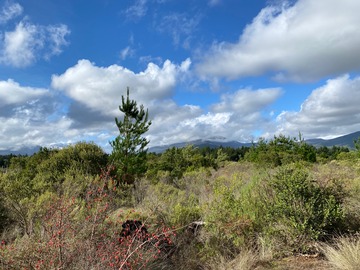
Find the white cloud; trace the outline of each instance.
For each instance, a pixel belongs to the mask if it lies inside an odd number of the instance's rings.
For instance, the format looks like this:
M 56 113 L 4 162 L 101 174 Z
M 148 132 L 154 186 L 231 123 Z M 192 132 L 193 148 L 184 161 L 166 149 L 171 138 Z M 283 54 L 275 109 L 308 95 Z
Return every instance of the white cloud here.
M 172 38 L 173 42 L 176 46 L 180 45 L 187 49 L 190 47 L 190 41 L 200 22 L 202 18 L 201 14 L 197 14 L 177 13 L 173 13 L 168 15 L 161 17 L 161 21 L 157 23 L 156 28 L 159 32 L 168 33 Z
M 0 24 L 2 24 L 6 23 L 16 17 L 22 14 L 23 10 L 22 6 L 20 4 L 16 3 L 6 2 L 2 9 L 0 13 Z
M 182 75 L 188 71 L 192 62 L 188 59 L 177 66 L 168 60 L 161 66 L 150 63 L 145 71 L 137 73 L 117 65 L 106 67 L 98 67 L 87 60 L 80 60 L 77 65 L 68 69 L 64 74 L 53 76 L 52 81 L 52 87 L 66 94 L 75 102 L 70 108 L 68 115 L 77 125 L 71 128 L 86 130 L 86 127 L 90 127 L 94 130 L 103 130 L 104 126 L 108 126 L 110 135 L 117 136 L 117 131 L 113 121 L 113 116 L 119 116 L 118 106 L 121 102 L 121 96 L 125 94 L 126 87 L 130 86 L 130 98 L 135 99 L 138 104 L 143 104 L 145 108 L 148 108 L 152 124 L 147 135 L 153 145 L 166 144 L 203 138 L 207 138 L 220 135 L 229 139 L 250 140 L 253 130 L 268 124 L 270 112 L 269 107 L 283 92 L 278 88 L 260 89 L 256 90 L 242 89 L 232 94 L 225 94 L 221 97 L 221 101 L 213 105 L 208 112 L 195 105 L 189 104 L 181 106 L 176 104 L 173 99 L 173 91 Z
M 9 30 L 2 32 L 0 29 L 0 64 L 17 67 L 26 67 L 32 64 L 42 58 L 48 60 L 53 56 L 61 53 L 64 46 L 68 45 L 66 38 L 71 32 L 65 24 L 51 25 L 38 25 L 31 23 L 25 15 L 25 18 L 17 22 L 13 30 Z M 23 10 L 22 6 L 16 3 L 6 2 L 0 14 L 0 23 L 6 24 L 10 20 L 22 14 Z M 6 29 L 10 29 L 10 26 L 6 25 Z
M 147 11 L 147 0 L 137 0 L 133 5 L 126 9 L 125 13 L 128 19 L 130 20 L 134 20 L 134 21 L 139 19 L 146 15 Z
M 10 118 L 0 117 L 1 124 L 0 127 L 0 149 L 19 149 L 25 146 L 49 146 L 54 144 L 54 142 L 59 143 L 72 143 L 76 142 L 76 139 L 80 139 L 80 134 L 69 134 L 70 130 L 71 120 L 66 118 L 62 118 L 53 122 L 42 121 L 34 122 L 29 122 L 29 119 L 34 116 L 29 112 L 27 114 L 17 115 Z
M 134 50 L 129 46 L 127 46 L 127 47 L 122 50 L 121 49 L 120 55 L 120 59 L 123 60 L 124 60 L 129 57 L 133 56 L 134 52 Z
M 50 25 L 45 28 L 47 33 L 48 33 L 48 37 L 47 39 L 49 43 L 50 52 L 47 53 L 47 57 L 51 57 L 53 55 L 59 55 L 62 51 L 62 47 L 63 47 L 69 44 L 70 43 L 66 40 L 66 36 L 70 34 L 70 30 L 68 29 L 67 25 L 61 24 L 59 25 Z
M 335 0 L 299 0 L 294 5 L 270 6 L 264 8 L 244 30 L 238 42 L 234 44 L 224 42 L 213 46 L 211 50 L 197 67 L 198 72 L 204 77 L 213 76 L 226 77 L 232 79 L 247 76 L 253 76 L 268 73 L 273 73 L 276 80 L 308 81 L 332 75 L 360 69 L 360 54 L 356 53 L 360 45 L 360 17 L 357 12 L 360 8 L 360 1 L 354 0 L 345 0 L 341 1 Z
M 360 95 L 360 77 L 356 77 L 351 79 L 348 74 L 334 79 L 328 80 L 325 85 L 314 90 L 308 98 L 302 104 L 300 111 L 296 112 L 285 111 L 279 115 L 277 119 L 278 125 L 278 132 L 285 134 L 297 135 L 300 130 L 307 138 L 322 137 L 333 137 L 349 133 L 360 130 L 360 109 L 359 105 Z
M 98 111 L 106 115 L 116 115 L 118 112 L 118 107 L 121 102 L 121 96 L 126 93 L 126 88 L 130 87 L 131 98 L 132 98 L 143 104 L 147 107 L 152 106 L 155 100 L 165 99 L 170 97 L 176 84 L 177 77 L 182 73 L 187 71 L 184 69 L 190 67 L 187 60 L 179 66 L 172 63 L 168 60 L 165 61 L 162 67 L 149 62 L 147 69 L 141 72 L 136 73 L 121 66 L 115 65 L 107 67 L 98 67 L 87 60 L 80 60 L 77 65 L 68 69 L 64 74 L 53 76 L 52 83 L 53 87 L 62 91 L 71 98 L 93 110 Z
M 194 128 L 187 128 L 186 122 L 199 116 L 203 113 L 202 109 L 198 106 L 190 105 L 179 106 L 172 100 L 169 99 L 158 102 L 158 106 L 153 108 L 149 113 L 153 116 L 152 124 L 148 135 L 150 142 L 152 146 L 159 145 L 164 145 L 173 143 L 194 140 L 192 139 L 197 138 L 198 134 L 194 134 Z
M 5 32 L 1 54 L 1 63 L 17 67 L 25 67 L 31 65 L 39 58 L 49 59 L 51 56 L 59 54 L 62 52 L 62 47 L 68 44 L 65 38 L 70 32 L 66 25 L 59 25 L 39 26 L 26 22 L 19 22 L 14 31 Z
M 128 85 L 131 87 L 130 94 L 134 100 L 148 108 L 152 124 L 147 134 L 152 146 L 212 137 L 221 136 L 231 139 L 246 141 L 251 139 L 253 130 L 268 124 L 269 119 L 264 114 L 281 93 L 281 89 L 261 89 L 257 90 L 241 89 L 231 94 L 224 94 L 219 102 L 210 107 L 210 111 L 204 111 L 200 106 L 189 104 L 179 106 L 173 99 L 174 91 L 180 75 L 187 72 L 190 67 L 191 62 L 188 58 L 178 66 L 167 60 L 161 67 L 150 63 L 144 71 L 135 73 L 123 67 L 115 65 L 107 67 L 98 67 L 86 60 L 82 60 L 61 75 L 54 75 L 52 79 L 52 85 L 58 92 L 28 87 L 24 87 L 13 81 L 0 82 L 0 120 L 2 124 L 0 128 L 0 149 L 9 148 L 18 148 L 24 145 L 35 145 L 48 146 L 56 142 L 60 144 L 72 143 L 82 140 L 90 140 L 94 141 L 111 152 L 108 142 L 118 135 L 113 116 L 121 117 L 118 107 Z M 69 98 L 71 99 L 68 105 L 60 102 Z M 63 92 L 67 98 L 59 98 Z
M 0 81 L 0 107 L 10 105 L 17 105 L 22 104 L 26 102 L 29 102 L 35 99 L 35 100 L 48 94 L 48 90 L 46 89 L 26 87 L 22 87 L 17 83 L 10 79 L 6 81 Z
M 265 89 L 259 89 L 255 91 L 248 89 L 242 89 L 232 94 L 223 94 L 221 97 L 221 102 L 217 104 L 213 105 L 213 110 L 217 112 L 231 111 L 237 113 L 245 115 L 249 113 L 257 112 L 263 109 L 267 106 L 275 101 L 282 94 L 282 90 L 279 88 L 269 88 Z
M 34 146 L 36 145 L 47 146 L 56 142 L 74 139 L 66 135 L 71 131 L 70 127 L 72 120 L 59 115 L 58 111 L 61 106 L 56 100 L 56 97 L 53 96 L 48 89 L 28 87 L 21 86 L 20 84 L 12 80 L 0 81 L 0 149 L 16 149 L 25 146 Z
M 25 146 L 53 146 L 77 142 L 83 140 L 91 140 L 95 141 L 102 147 L 108 147 L 108 142 L 113 136 L 114 124 L 113 119 L 106 119 L 96 125 L 89 124 L 84 126 L 75 125 L 75 120 L 64 114 L 67 105 L 59 102 L 59 96 L 55 96 L 46 89 L 40 89 L 28 87 L 24 87 L 13 81 L 1 81 L 0 86 L 0 150 L 5 149 L 19 149 Z
M 269 116 L 264 115 L 269 106 L 281 95 L 282 91 L 279 89 L 273 89 L 263 89 L 255 90 L 241 89 L 232 94 L 223 95 L 220 102 L 212 105 L 209 112 L 203 111 L 200 107 L 192 105 L 179 106 L 172 102 L 168 101 L 168 105 L 162 104 L 159 109 L 162 112 L 156 113 L 149 137 L 153 145 L 168 144 L 178 142 L 190 141 L 198 139 L 204 139 L 216 136 L 220 136 L 224 137 L 228 140 L 236 140 L 248 142 L 252 139 L 254 130 L 265 129 L 270 122 L 269 117 L 271 112 L 268 113 Z M 249 106 L 247 102 L 251 103 Z
M 16 67 L 28 66 L 34 61 L 36 57 L 35 52 L 43 47 L 43 38 L 40 34 L 37 27 L 31 24 L 25 24 L 21 22 L 16 26 L 16 29 L 12 32 L 6 32 L 4 39 L 4 45 L 2 63 L 10 64 Z

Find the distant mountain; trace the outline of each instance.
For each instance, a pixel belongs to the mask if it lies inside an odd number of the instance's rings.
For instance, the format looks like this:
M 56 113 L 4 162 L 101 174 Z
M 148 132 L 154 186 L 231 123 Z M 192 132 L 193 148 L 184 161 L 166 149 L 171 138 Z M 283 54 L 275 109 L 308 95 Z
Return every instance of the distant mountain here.
M 306 140 L 307 143 L 315 146 L 316 147 L 325 146 L 329 147 L 336 146 L 342 146 L 347 147 L 351 149 L 355 148 L 354 144 L 354 140 L 355 140 L 360 137 L 360 131 L 359 131 L 357 132 L 356 132 L 338 137 L 331 139 L 327 140 L 321 139 L 312 139 Z
M 21 146 L 23 147 L 12 148 L 11 150 L 11 148 L 3 150 L 0 150 L 0 155 L 7 155 L 11 154 L 16 155 L 26 155 L 30 156 L 40 151 L 41 146 L 34 146 L 30 147 L 26 146 Z M 49 149 L 61 149 L 69 145 L 62 143 L 56 143 L 58 144 L 53 144 L 49 146 L 45 146 Z
M 216 148 L 221 146 L 224 147 L 238 148 L 243 146 L 248 147 L 252 146 L 252 143 L 243 143 L 236 141 L 228 141 L 223 137 L 213 137 L 203 140 L 201 139 L 188 142 L 184 142 L 167 145 L 151 147 L 148 152 L 161 153 L 168 149 L 173 147 L 180 148 L 190 145 L 201 148 L 205 147 Z M 327 147 L 338 146 L 342 146 L 347 147 L 354 150 L 354 140 L 360 137 L 360 131 L 349 134 L 328 140 L 322 139 L 310 139 L 306 140 L 306 143 L 313 145 L 316 147 L 327 146 Z
M 11 154 L 18 155 L 32 155 L 40 150 L 40 146 L 28 147 L 24 147 L 26 146 L 17 149 L 14 149 L 0 150 L 0 155 L 7 155 Z
M 246 143 L 242 143 L 237 141 L 226 141 L 226 138 L 219 136 L 215 136 L 207 139 L 201 139 L 188 142 L 184 142 L 166 145 L 160 146 L 150 147 L 149 152 L 157 153 L 161 153 L 168 149 L 173 147 L 180 148 L 184 147 L 188 145 L 192 145 L 195 147 L 203 148 L 204 147 L 217 148 L 221 146 L 224 147 L 239 148 L 243 146 L 248 147 L 252 146 L 251 142 Z M 314 147 L 328 146 L 326 147 L 339 146 L 343 146 L 354 150 L 354 140 L 360 137 L 360 131 L 331 139 L 327 140 L 323 139 L 310 139 L 306 140 L 307 143 L 316 146 Z M 24 146 L 24 147 L 16 149 L 12 149 L 0 150 L 0 155 L 7 155 L 11 154 L 18 155 L 32 155 L 40 150 L 40 146 L 28 147 Z M 61 148 L 67 145 L 59 144 L 51 147 L 57 148 Z

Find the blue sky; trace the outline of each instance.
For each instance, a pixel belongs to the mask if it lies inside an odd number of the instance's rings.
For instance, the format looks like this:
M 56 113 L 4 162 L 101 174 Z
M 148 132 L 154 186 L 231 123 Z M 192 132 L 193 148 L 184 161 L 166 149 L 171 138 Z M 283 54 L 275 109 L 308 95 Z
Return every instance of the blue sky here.
M 62 0 L 0 0 L 0 149 L 15 149 L 25 146 L 55 146 L 83 141 L 93 141 L 110 152 L 109 141 L 118 135 L 113 117 L 121 117 L 118 107 L 128 86 L 132 98 L 149 109 L 152 124 L 147 135 L 151 146 L 216 137 L 247 142 L 276 135 L 297 136 L 300 131 L 305 138 L 329 138 L 360 130 L 360 2 L 356 0 L 303 0 L 293 1 L 271 0 L 258 1 L 240 0 L 123 0 Z

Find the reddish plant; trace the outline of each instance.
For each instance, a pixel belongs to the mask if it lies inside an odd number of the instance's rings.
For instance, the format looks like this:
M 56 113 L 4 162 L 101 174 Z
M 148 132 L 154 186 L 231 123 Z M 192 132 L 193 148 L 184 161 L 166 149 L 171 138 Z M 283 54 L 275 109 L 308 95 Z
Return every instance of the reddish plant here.
M 39 221 L 37 233 L 30 237 L 19 239 L 12 244 L 0 243 L 0 269 L 7 269 L 127 269 L 142 269 L 150 263 L 163 259 L 168 256 L 174 248 L 173 241 L 175 234 L 173 230 L 164 227 L 152 228 L 153 233 L 148 232 L 147 224 L 137 220 L 126 220 L 109 218 L 111 211 L 109 206 L 113 198 L 109 195 L 108 182 L 111 181 L 110 171 L 108 168 L 101 176 L 102 184 L 89 189 L 84 199 L 67 198 L 61 197 L 50 205 L 46 213 Z

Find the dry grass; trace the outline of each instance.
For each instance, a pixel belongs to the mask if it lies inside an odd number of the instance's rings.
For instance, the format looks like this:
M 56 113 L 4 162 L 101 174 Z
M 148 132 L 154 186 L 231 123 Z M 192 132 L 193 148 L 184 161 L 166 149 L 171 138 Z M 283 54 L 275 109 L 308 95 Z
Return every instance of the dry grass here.
M 257 253 L 257 252 L 250 250 L 243 250 L 241 253 L 236 256 L 233 260 L 229 260 L 221 256 L 215 258 L 210 262 L 207 265 L 206 269 L 209 270 L 226 270 L 230 269 L 235 270 L 251 270 L 255 269 L 256 265 L 259 261 L 259 257 Z
M 354 237 L 343 237 L 339 238 L 334 246 L 328 245 L 323 245 L 322 249 L 326 258 L 333 267 L 334 269 L 345 270 L 360 270 L 360 236 Z

